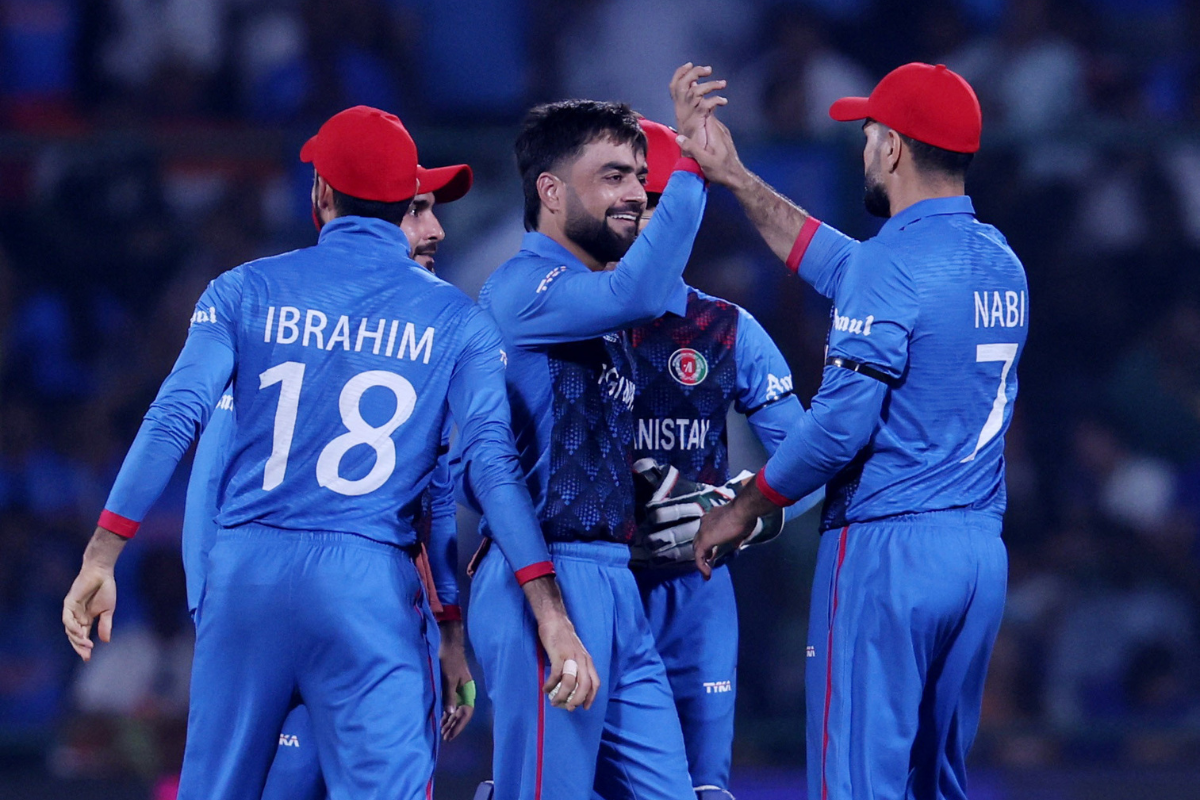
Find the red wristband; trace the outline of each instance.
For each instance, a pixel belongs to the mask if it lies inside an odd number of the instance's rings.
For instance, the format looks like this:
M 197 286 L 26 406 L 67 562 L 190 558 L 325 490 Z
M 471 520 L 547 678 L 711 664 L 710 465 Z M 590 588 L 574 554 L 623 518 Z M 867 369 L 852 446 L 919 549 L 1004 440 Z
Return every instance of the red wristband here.
M 463 617 L 462 611 L 460 605 L 443 605 L 441 611 L 435 613 L 436 620 L 440 623 L 447 622 L 462 621 Z
M 515 571 L 515 576 L 519 585 L 523 585 L 532 580 L 549 575 L 556 574 L 554 568 L 553 563 L 549 561 L 535 563 L 522 568 Z
M 792 505 L 795 501 L 788 498 L 773 489 L 767 482 L 765 476 L 765 467 L 757 473 L 755 480 L 756 486 L 761 494 L 774 504 L 780 507 L 786 507 Z
M 681 156 L 674 165 L 673 171 L 686 171 L 697 175 L 707 180 L 700 165 L 695 159 L 685 156 Z
M 100 515 L 98 521 L 98 526 L 126 539 L 132 538 L 136 533 L 140 526 L 140 522 L 129 519 L 114 513 L 107 510 L 103 510 Z
M 810 215 L 803 225 L 785 262 L 788 269 L 793 273 L 797 272 L 801 261 L 815 234 L 821 223 Z

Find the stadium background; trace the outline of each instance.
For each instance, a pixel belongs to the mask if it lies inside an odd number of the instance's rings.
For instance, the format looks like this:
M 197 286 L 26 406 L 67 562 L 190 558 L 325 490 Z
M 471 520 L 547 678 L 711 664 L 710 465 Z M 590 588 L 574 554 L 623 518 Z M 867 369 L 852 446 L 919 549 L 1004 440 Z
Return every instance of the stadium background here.
M 1200 4 L 1180 0 L 812 0 L 783 3 L 701 0 L 0 0 L 0 796 L 7 798 L 163 798 L 180 760 L 191 644 L 178 551 L 185 468 L 121 560 L 115 640 L 84 670 L 62 636 L 60 605 L 126 445 L 183 339 L 192 304 L 210 277 L 247 259 L 313 242 L 307 197 L 312 173 L 295 158 L 300 145 L 330 113 L 360 101 L 399 113 L 416 137 L 426 166 L 467 161 L 476 168 L 476 190 L 439 213 L 450 237 L 438 257 L 442 274 L 472 293 L 519 242 L 521 204 L 510 148 L 522 111 L 534 102 L 571 95 L 626 100 L 651 117 L 670 122 L 666 82 L 677 64 L 694 58 L 731 80 L 726 114 L 748 164 L 820 217 L 862 237 L 876 230 L 861 208 L 861 134 L 824 116 L 833 97 L 865 93 L 886 70 L 911 59 L 946 63 L 974 82 L 984 107 L 984 146 L 967 183 L 982 218 L 1003 230 L 1029 270 L 1033 323 L 1008 450 L 1010 585 L 1007 615 L 992 663 L 971 783 L 976 798 L 1200 797 L 1200 259 Z M 802 796 L 804 627 L 816 539 L 801 521 L 784 540 L 735 564 L 743 629 L 734 789 L 742 800 Z M 714 190 L 687 278 L 753 310 L 790 359 L 802 398 L 815 391 L 828 307 L 776 264 L 726 192 Z M 486 704 L 464 737 L 443 749 L 438 797 L 457 800 L 486 772 L 490 745 Z M 762 456 L 739 427 L 733 461 L 750 466 Z M 463 558 L 469 555 L 474 521 L 463 517 Z

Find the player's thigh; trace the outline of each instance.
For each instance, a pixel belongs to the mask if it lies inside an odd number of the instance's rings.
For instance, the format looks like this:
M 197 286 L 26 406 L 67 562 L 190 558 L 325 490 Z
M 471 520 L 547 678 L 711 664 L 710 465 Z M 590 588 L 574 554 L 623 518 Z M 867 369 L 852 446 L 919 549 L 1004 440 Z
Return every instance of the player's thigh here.
M 305 705 L 296 705 L 288 715 L 282 726 L 274 759 L 271 764 L 262 800 L 323 800 L 326 795 L 326 789 L 320 768 L 316 743 L 309 714 Z
M 960 800 L 966 797 L 966 759 L 978 727 L 988 664 L 1002 619 L 1007 580 L 1007 558 L 1003 543 L 999 536 L 984 534 L 972 537 L 968 542 L 975 579 L 957 628 L 946 643 L 930 673 L 921 707 L 920 729 L 913 748 L 911 790 L 915 797 Z
M 656 646 L 663 661 L 683 732 L 689 770 L 694 785 L 728 786 L 734 726 L 738 637 L 737 610 L 731 575 L 727 566 L 714 570 L 711 580 L 706 581 L 699 572 L 690 572 L 665 582 L 643 597 Z
M 595 661 L 602 685 L 592 709 L 569 712 L 552 706 L 542 690 L 549 668 L 524 597 L 501 552 L 494 548 L 483 561 L 472 582 L 472 604 L 468 627 L 473 647 L 483 669 L 486 689 L 494 712 L 493 728 L 495 800 L 572 800 L 586 796 L 592 784 L 610 686 L 612 641 L 611 602 L 606 589 L 596 578 L 597 565 L 572 559 L 555 559 L 556 575 L 578 634 Z
M 334 544 L 316 546 L 306 554 L 303 574 L 296 587 L 309 606 L 302 633 L 306 656 L 298 662 L 299 694 L 310 712 L 322 770 L 331 799 L 368 797 L 405 799 L 423 797 L 431 779 L 437 741 L 436 627 L 424 601 L 419 578 L 411 560 L 401 552 L 352 537 Z
M 197 611 L 197 636 L 191 681 L 188 734 L 180 786 L 180 798 L 239 798 L 261 794 L 295 687 L 295 642 L 277 620 L 292 616 L 286 587 L 291 565 L 291 548 L 284 541 L 226 538 L 213 547 L 218 556 L 209 575 L 203 599 Z
M 635 582 L 627 571 L 614 570 L 608 572 L 616 605 L 616 665 L 605 716 L 604 733 L 596 770 L 595 791 L 607 799 L 630 798 L 637 800 L 691 800 L 694 796 L 676 704 L 662 659 L 659 655 Z

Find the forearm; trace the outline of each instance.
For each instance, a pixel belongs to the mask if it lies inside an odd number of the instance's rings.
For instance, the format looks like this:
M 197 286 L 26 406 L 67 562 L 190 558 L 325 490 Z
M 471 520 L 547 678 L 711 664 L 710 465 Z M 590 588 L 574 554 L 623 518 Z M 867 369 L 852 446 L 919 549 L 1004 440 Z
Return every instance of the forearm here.
M 83 558 L 84 567 L 112 572 L 119 557 L 128 539 L 102 527 L 97 527 L 94 532 L 85 550 Z
M 743 208 L 747 216 L 771 249 L 781 260 L 787 262 L 806 222 L 810 219 L 810 214 L 776 191 L 758 176 L 748 169 L 743 168 L 739 179 L 729 187 Z
M 768 462 L 756 479 L 756 490 L 777 505 L 789 505 L 824 485 L 858 454 L 870 440 L 878 424 L 882 405 L 888 387 L 879 381 L 845 370 L 828 366 L 825 381 L 810 409 Z
M 527 582 L 521 585 L 532 612 L 539 626 L 545 623 L 557 621 L 566 617 L 565 605 L 554 575 L 547 575 Z

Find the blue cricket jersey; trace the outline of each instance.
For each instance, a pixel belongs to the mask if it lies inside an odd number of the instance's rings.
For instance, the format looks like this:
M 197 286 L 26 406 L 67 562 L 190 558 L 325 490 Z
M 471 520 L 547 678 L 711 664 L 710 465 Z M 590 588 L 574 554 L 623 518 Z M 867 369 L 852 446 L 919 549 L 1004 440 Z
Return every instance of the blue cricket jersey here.
M 521 251 L 492 274 L 480 292 L 480 305 L 491 314 L 503 334 L 509 361 L 506 375 L 519 457 L 546 539 L 553 541 L 605 541 L 629 544 L 635 529 L 632 474 L 633 406 L 636 391 L 625 329 L 658 318 L 672 305 L 682 305 L 687 291 L 681 278 L 707 201 L 704 181 L 696 174 L 678 169 L 671 177 L 652 219 L 614 270 L 594 272 L 551 238 L 537 232 L 525 234 Z M 495 535 L 498 522 L 485 514 L 485 533 Z
M 726 421 L 731 406 L 744 415 L 769 454 L 773 453 L 804 412 L 793 392 L 791 371 L 783 355 L 755 318 L 737 305 L 689 288 L 686 303 L 653 322 L 630 331 L 638 393 L 634 406 L 636 459 L 649 457 L 677 468 L 687 479 L 717 485 L 727 482 L 729 475 Z
M 827 363 L 821 388 L 804 418 L 760 473 L 759 487 L 775 500 L 798 497 L 828 480 L 823 529 L 908 513 L 961 508 L 1000 517 L 1005 507 L 1003 443 L 1017 393 L 1017 368 L 1028 330 L 1028 290 L 1024 268 L 998 230 L 977 220 L 968 196 L 919 201 L 888 220 L 876 237 L 860 243 L 813 219 L 805 224 L 811 239 L 799 264 L 799 274 L 834 303 L 826 356 L 850 365 L 861 364 L 882 374 L 874 377 Z
M 417 542 L 413 521 L 438 459 L 449 411 L 459 423 L 464 460 L 483 508 L 505 522 L 495 538 L 515 569 L 549 560 L 521 480 L 508 421 L 502 342 L 493 322 L 460 291 L 434 276 L 408 257 L 408 242 L 399 226 L 375 219 L 344 216 L 325 225 L 316 246 L 245 264 L 214 279 L 197 304 L 183 351 L 148 412 L 113 487 L 103 518 L 135 527 L 159 495 L 183 452 L 207 423 L 225 387 L 232 382 L 232 407 L 236 417 L 220 482 L 219 525 L 230 528 L 249 523 L 284 529 L 351 533 L 404 548 Z

